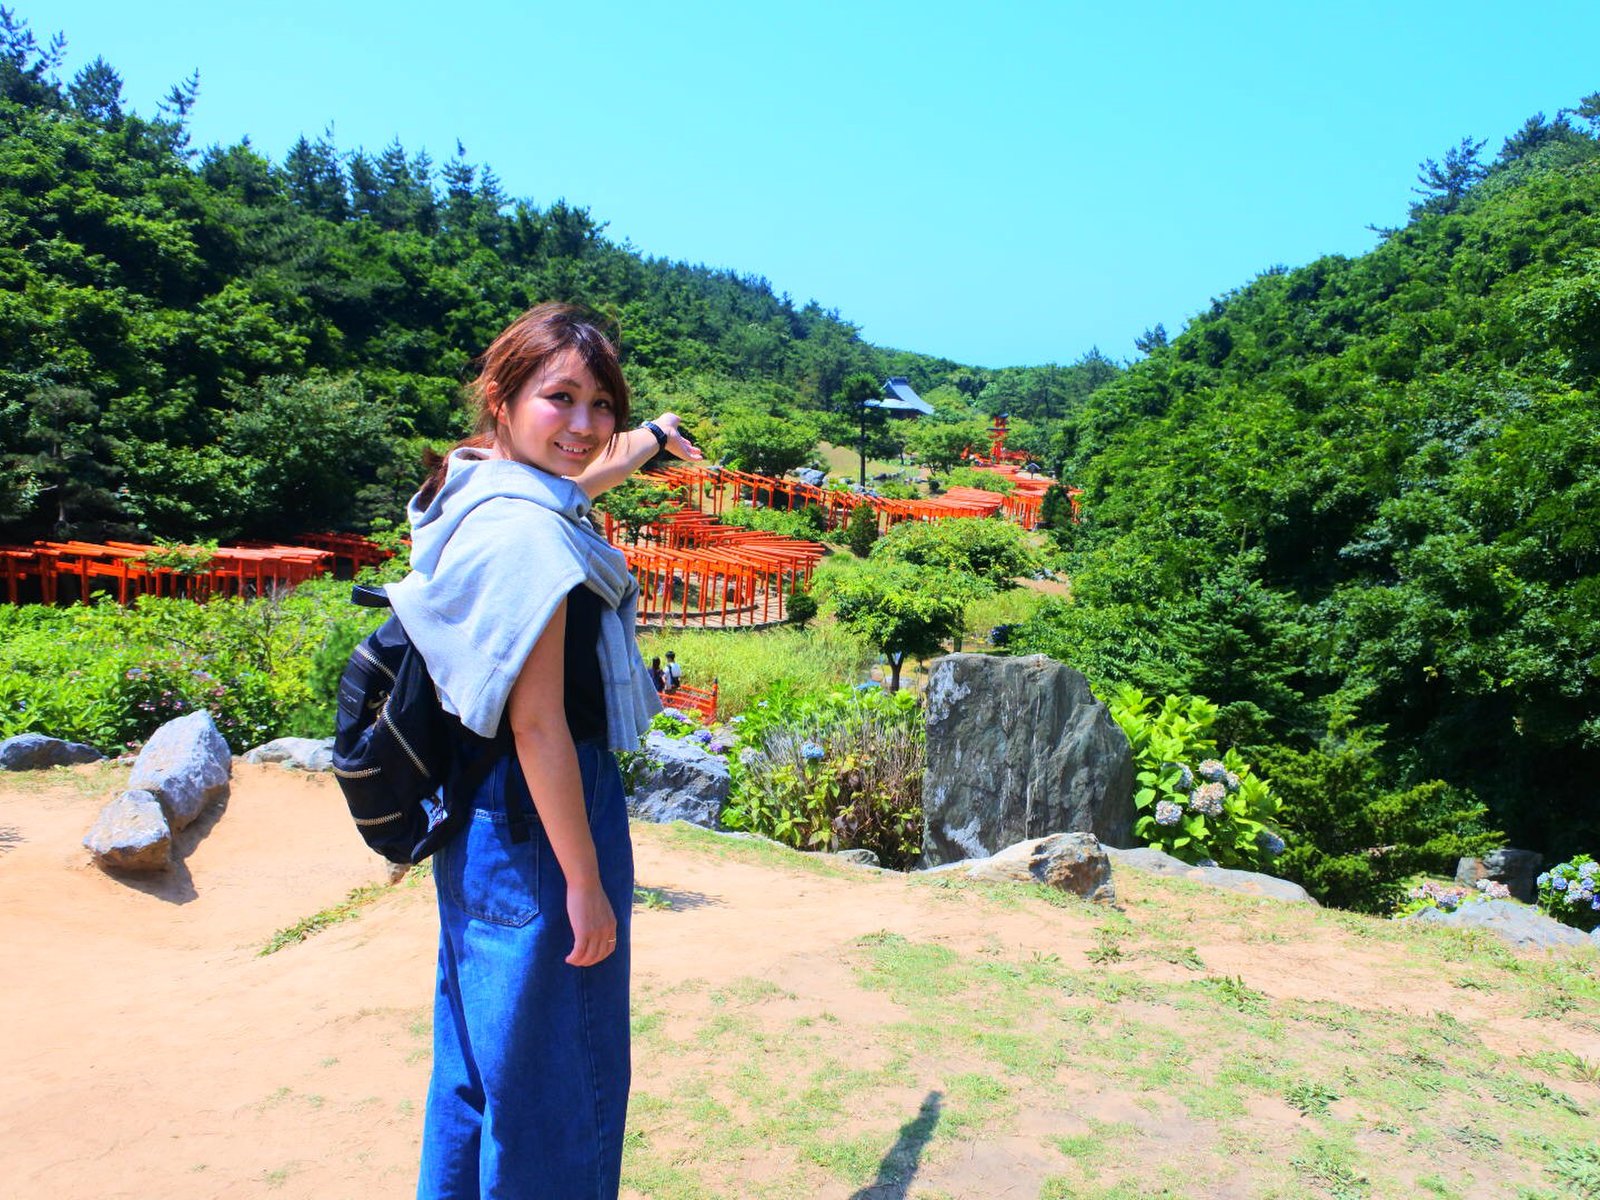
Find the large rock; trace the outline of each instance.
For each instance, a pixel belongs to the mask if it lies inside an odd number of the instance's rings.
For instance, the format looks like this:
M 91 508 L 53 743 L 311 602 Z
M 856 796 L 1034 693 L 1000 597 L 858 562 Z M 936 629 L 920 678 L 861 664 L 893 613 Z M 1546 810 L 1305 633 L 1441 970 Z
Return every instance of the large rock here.
M 1535 908 L 1510 900 L 1499 899 L 1467 903 L 1450 913 L 1434 908 L 1425 908 L 1403 919 L 1450 926 L 1489 929 L 1518 948 L 1553 949 L 1557 947 L 1595 945 L 1596 941 L 1583 932 L 1553 919 Z
M 924 783 L 923 864 L 932 865 L 991 854 L 1003 847 L 1060 832 L 1088 832 L 1107 845 L 1128 845 L 1133 821 L 1133 767 L 1128 740 L 1078 672 L 1045 656 L 1011 658 L 955 653 L 933 661 L 927 689 L 927 765 Z
M 129 788 L 148 790 L 161 802 L 175 831 L 190 825 L 211 802 L 227 794 L 232 764 L 231 752 L 208 711 L 199 710 L 163 724 L 144 745 L 129 777 Z
M 1119 849 L 1107 847 L 1106 852 L 1115 868 L 1125 866 L 1169 877 L 1181 878 L 1209 886 L 1253 896 L 1317 905 L 1317 901 L 1298 884 L 1262 873 L 1190 864 L 1153 847 Z
M 1526 903 L 1533 903 L 1537 894 L 1536 876 L 1544 858 L 1538 852 L 1515 849 L 1501 849 L 1490 853 L 1481 858 L 1460 858 L 1454 881 L 1471 887 L 1484 879 L 1504 883 L 1513 897 Z
M 23 733 L 0 741 L 0 769 L 11 770 L 45 769 L 50 767 L 98 761 L 105 757 L 94 747 L 62 740 L 36 733 Z
M 641 756 L 634 769 L 634 790 L 628 801 L 629 813 L 637 819 L 661 823 L 679 820 L 708 828 L 717 828 L 719 816 L 728 794 L 729 776 L 727 762 L 721 757 L 711 753 L 695 740 L 672 738 L 653 730 L 647 735 Z
M 952 874 L 977 881 L 1039 883 L 1098 902 L 1114 903 L 1115 897 L 1107 852 L 1091 833 L 1067 832 L 1027 840 L 1005 848 L 992 856 L 962 860 L 929 869 L 932 874 Z
M 332 767 L 333 738 L 320 739 L 283 737 L 251 749 L 243 756 L 246 762 L 254 764 L 278 764 L 288 768 L 310 771 L 329 771 Z
M 156 797 L 150 791 L 131 789 L 121 793 L 105 805 L 83 842 L 100 866 L 118 870 L 141 871 L 166 870 L 172 865 L 172 835 L 166 816 Z

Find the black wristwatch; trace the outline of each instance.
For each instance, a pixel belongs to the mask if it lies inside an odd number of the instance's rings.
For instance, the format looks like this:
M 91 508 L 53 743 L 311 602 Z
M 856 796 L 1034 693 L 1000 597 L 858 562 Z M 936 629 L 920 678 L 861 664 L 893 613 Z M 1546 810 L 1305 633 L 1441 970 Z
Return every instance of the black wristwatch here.
M 649 431 L 656 438 L 658 452 L 665 450 L 669 436 L 659 425 L 652 421 L 645 421 L 640 427 Z

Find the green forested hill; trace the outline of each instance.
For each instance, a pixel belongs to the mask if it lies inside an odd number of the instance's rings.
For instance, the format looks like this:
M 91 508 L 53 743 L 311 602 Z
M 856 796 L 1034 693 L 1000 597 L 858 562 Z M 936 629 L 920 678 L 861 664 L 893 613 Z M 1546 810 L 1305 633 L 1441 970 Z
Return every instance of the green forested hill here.
M 115 69 L 98 59 L 66 85 L 54 77 L 61 56 L 7 11 L 0 20 L 0 513 L 0 540 L 50 534 L 136 533 L 177 537 L 290 533 L 310 526 L 356 526 L 399 512 L 416 479 L 417 439 L 447 439 L 460 433 L 456 394 L 469 358 L 522 307 L 551 298 L 586 303 L 619 333 L 631 378 L 646 400 L 666 396 L 705 415 L 742 403 L 770 411 L 825 406 L 851 372 L 906 375 L 925 390 L 953 377 L 955 363 L 869 346 L 839 314 L 774 294 L 766 279 L 647 258 L 610 240 L 590 212 L 559 200 L 544 207 L 505 196 L 491 171 L 457 155 L 441 165 L 394 145 L 373 156 L 303 139 L 276 165 L 247 144 L 196 151 L 183 128 L 195 88 L 180 84 L 154 120 L 125 110 Z M 962 383 L 975 395 L 984 373 L 961 372 Z
M 1600 841 L 1600 394 L 1600 95 L 1554 121 L 1534 118 L 1487 164 L 1469 141 L 1426 169 L 1411 221 L 1361 258 L 1328 257 L 1297 270 L 1271 270 L 1234 293 L 1074 410 L 1061 447 L 1065 475 L 1085 488 L 1086 525 L 1070 533 L 1076 601 L 1038 620 L 1020 641 L 1083 665 L 1100 680 L 1129 679 L 1148 689 L 1199 692 L 1225 704 L 1230 737 L 1265 753 L 1275 777 L 1332 825 L 1358 826 L 1357 799 L 1381 786 L 1404 790 L 1434 779 L 1475 794 L 1516 843 L 1561 854 Z M 1406 803 L 1456 804 L 1437 788 Z M 1386 841 L 1380 819 L 1359 836 Z

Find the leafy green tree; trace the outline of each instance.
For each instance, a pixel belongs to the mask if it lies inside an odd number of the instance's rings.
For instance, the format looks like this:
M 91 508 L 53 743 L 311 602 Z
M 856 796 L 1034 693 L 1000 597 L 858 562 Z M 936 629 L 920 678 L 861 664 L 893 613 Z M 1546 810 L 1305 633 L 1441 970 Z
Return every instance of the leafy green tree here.
M 1420 164 L 1418 182 L 1421 186 L 1412 190 L 1425 197 L 1421 203 L 1413 206 L 1413 217 L 1425 213 L 1447 214 L 1456 211 L 1469 191 L 1488 174 L 1479 157 L 1485 142 L 1463 137 L 1459 145 L 1447 149 L 1442 164 L 1430 158 Z
M 915 422 L 906 434 L 906 449 L 917 455 L 918 461 L 936 471 L 946 471 L 960 463 L 968 450 L 986 451 L 988 444 L 987 429 L 981 421 L 966 421 L 955 423 L 943 423 L 925 417 Z
M 1040 564 L 1021 527 L 1009 521 L 984 518 L 955 518 L 935 521 L 905 521 L 894 526 L 870 549 L 873 560 L 898 561 L 921 567 L 930 567 L 986 581 L 997 588 L 1012 588 L 1016 577 L 1033 573 Z
M 891 667 L 891 691 L 898 690 L 902 667 L 907 655 L 920 658 L 939 653 L 942 643 L 959 635 L 964 612 L 962 580 L 946 572 L 893 565 L 875 565 L 855 571 L 833 583 L 830 597 L 837 620 L 884 654 Z
M 596 498 L 595 507 L 608 514 L 623 525 L 629 541 L 636 545 L 644 528 L 660 520 L 664 512 L 676 509 L 680 502 L 674 490 L 634 476 Z
M 740 412 L 723 421 L 717 439 L 723 458 L 730 466 L 757 474 L 778 477 L 806 463 L 816 449 L 817 431 L 809 422 L 757 413 Z

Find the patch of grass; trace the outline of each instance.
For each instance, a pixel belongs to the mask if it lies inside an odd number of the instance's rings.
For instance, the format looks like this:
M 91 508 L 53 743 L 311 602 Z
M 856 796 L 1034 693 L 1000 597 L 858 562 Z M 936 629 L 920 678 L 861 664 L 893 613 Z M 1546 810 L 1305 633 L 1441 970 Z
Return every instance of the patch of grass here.
M 1267 998 L 1264 994 L 1251 988 L 1238 976 L 1224 977 L 1209 976 L 1199 981 L 1198 986 L 1209 991 L 1224 1003 L 1245 1013 L 1264 1014 L 1267 1010 Z
M 412 869 L 400 883 L 364 885 L 351 890 L 343 900 L 273 934 L 257 953 L 258 957 L 272 954 L 291 945 L 298 944 L 331 927 L 358 918 L 362 910 L 398 888 L 415 889 L 421 880 L 431 877 L 431 864 L 425 863 Z
M 1326 1115 L 1332 1102 L 1339 1099 L 1339 1094 L 1322 1083 L 1310 1081 L 1300 1081 L 1290 1086 L 1284 1094 L 1285 1101 L 1294 1109 L 1304 1115 Z
M 1304 1152 L 1290 1159 L 1290 1165 L 1304 1182 L 1317 1188 L 1332 1200 L 1362 1200 L 1371 1195 L 1370 1180 L 1353 1166 L 1353 1154 L 1348 1146 L 1325 1139 L 1309 1138 Z
M 1600 1142 L 1591 1141 L 1584 1144 L 1568 1144 L 1545 1142 L 1542 1147 L 1550 1158 L 1543 1169 L 1568 1191 L 1569 1195 L 1585 1200 L 1600 1200 Z
M 826 690 L 844 681 L 862 681 L 878 654 L 833 621 L 819 618 L 803 630 L 781 627 L 756 630 L 690 628 L 640 632 L 639 649 L 646 662 L 671 650 L 684 670 L 684 684 L 708 688 L 714 678 L 718 685 L 718 713 L 721 720 L 744 711 L 761 694 L 774 685 L 786 682 L 802 692 Z
M 868 886 L 881 876 L 838 861 L 831 856 L 805 853 L 753 835 L 720 833 L 681 821 L 676 821 L 664 825 L 638 824 L 634 826 L 635 836 L 659 836 L 670 847 L 704 853 L 719 859 L 857 881 Z
M 673 907 L 671 902 L 664 893 L 658 890 L 636 886 L 634 890 L 633 901 L 635 908 L 653 911 L 671 911 Z

